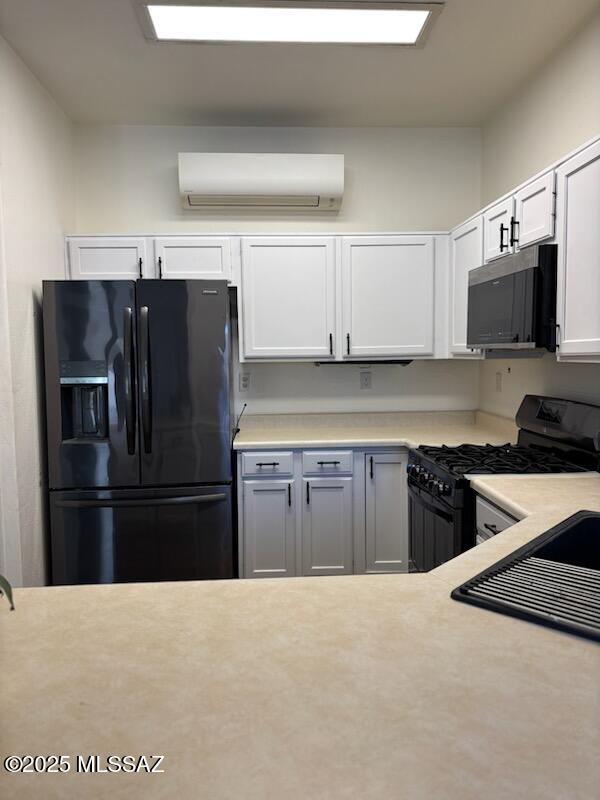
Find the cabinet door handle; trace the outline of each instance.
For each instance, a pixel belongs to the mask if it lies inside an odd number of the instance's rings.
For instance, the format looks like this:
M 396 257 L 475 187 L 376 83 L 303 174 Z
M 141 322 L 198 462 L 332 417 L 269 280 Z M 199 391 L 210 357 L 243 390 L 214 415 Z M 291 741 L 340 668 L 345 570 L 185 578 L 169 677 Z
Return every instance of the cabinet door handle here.
M 310 504 L 310 485 L 308 481 L 307 480 L 306 487 L 306 500 L 307 504 Z
M 483 523 L 483 527 L 488 530 L 494 534 L 496 534 L 500 532 L 495 524 Z
M 329 333 L 329 351 L 330 355 L 333 355 L 333 334 L 331 333 Z
M 508 234 L 509 229 L 508 226 L 504 226 L 501 222 L 500 227 L 500 250 L 501 254 L 506 248 L 507 250 L 509 246 L 508 243 L 504 245 L 504 230 Z
M 335 466 L 340 464 L 341 462 L 338 460 L 335 460 L 331 461 L 319 461 L 316 463 L 320 466 L 329 465 L 333 465 Z
M 256 466 L 259 467 L 263 467 L 267 466 L 274 467 L 279 466 L 279 462 L 274 461 L 276 462 L 256 462 Z
M 291 495 L 291 483 L 288 483 L 288 506 L 291 507 L 292 498 Z
M 519 243 L 518 233 L 518 227 L 520 224 L 518 220 L 512 215 L 510 222 L 510 246 L 518 245 Z M 516 228 L 516 233 L 514 232 Z
M 138 261 L 139 275 L 140 279 L 141 278 L 143 277 L 142 272 L 143 261 L 141 257 L 140 257 Z
M 347 354 L 349 357 L 350 353 L 350 335 L 348 332 L 346 336 L 347 348 Z
M 158 259 L 158 276 L 160 280 L 162 277 L 162 257 L 159 256 Z
M 371 455 L 370 460 L 370 479 L 372 480 L 374 476 L 373 458 Z

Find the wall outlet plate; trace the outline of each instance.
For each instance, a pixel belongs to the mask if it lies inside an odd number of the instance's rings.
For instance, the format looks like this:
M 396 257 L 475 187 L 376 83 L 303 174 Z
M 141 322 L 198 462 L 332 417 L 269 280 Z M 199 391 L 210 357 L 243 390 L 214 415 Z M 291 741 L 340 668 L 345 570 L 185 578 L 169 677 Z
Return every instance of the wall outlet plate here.
M 372 387 L 372 375 L 371 371 L 360 371 L 360 386 L 361 390 L 370 390 Z
M 239 389 L 240 393 L 244 392 L 248 392 L 250 387 L 250 372 L 240 372 L 239 375 Z

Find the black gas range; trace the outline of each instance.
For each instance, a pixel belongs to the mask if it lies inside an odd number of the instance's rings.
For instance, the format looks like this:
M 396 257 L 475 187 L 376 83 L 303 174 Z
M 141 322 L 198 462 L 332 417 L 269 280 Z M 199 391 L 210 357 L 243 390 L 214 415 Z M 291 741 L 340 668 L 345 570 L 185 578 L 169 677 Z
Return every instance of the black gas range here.
M 517 413 L 516 422 L 519 429 L 517 444 L 489 445 L 462 444 L 456 447 L 443 446 L 439 447 L 425 446 L 410 450 L 407 469 L 409 500 L 410 553 L 411 569 L 427 572 L 475 545 L 475 496 L 466 476 L 492 474 L 547 474 L 600 471 L 600 406 L 527 394 Z

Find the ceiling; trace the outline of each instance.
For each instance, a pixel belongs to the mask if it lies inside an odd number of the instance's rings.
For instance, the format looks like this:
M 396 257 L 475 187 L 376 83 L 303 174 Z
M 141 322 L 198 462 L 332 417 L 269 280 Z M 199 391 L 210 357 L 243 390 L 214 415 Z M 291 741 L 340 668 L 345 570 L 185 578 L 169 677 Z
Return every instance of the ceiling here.
M 131 0 L 0 0 L 0 31 L 73 120 L 86 123 L 325 126 L 384 125 L 415 126 L 478 126 L 600 6 L 599 0 L 448 0 L 423 49 L 396 48 L 392 46 L 221 44 L 179 44 L 150 42 L 144 38 Z

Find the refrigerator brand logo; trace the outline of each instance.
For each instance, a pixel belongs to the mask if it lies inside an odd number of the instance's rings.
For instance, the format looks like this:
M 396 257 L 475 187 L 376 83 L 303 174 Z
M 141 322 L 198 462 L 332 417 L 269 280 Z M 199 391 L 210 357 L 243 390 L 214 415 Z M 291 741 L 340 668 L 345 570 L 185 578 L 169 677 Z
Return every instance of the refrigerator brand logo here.
M 203 289 L 202 292 L 203 295 L 216 295 L 218 294 L 218 290 L 215 290 Z

